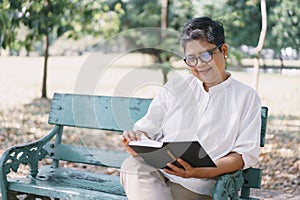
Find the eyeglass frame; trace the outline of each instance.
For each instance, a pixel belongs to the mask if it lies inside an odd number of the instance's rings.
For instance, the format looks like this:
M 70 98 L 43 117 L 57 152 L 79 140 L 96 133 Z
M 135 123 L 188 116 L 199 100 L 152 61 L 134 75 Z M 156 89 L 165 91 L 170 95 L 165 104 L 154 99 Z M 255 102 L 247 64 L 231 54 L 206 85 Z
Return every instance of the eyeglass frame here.
M 196 60 L 195 65 L 189 65 L 186 60 L 186 57 L 183 58 L 184 62 L 190 67 L 194 67 L 198 65 L 198 59 L 203 63 L 209 63 L 213 58 L 213 52 L 217 49 L 221 47 L 224 43 L 223 43 L 221 44 L 220 44 L 215 47 L 214 48 L 203 51 L 202 51 L 198 57 L 194 56 L 193 56 Z M 203 54 L 204 53 L 209 53 L 209 54 L 211 57 L 209 61 L 203 61 L 201 58 L 201 54 Z

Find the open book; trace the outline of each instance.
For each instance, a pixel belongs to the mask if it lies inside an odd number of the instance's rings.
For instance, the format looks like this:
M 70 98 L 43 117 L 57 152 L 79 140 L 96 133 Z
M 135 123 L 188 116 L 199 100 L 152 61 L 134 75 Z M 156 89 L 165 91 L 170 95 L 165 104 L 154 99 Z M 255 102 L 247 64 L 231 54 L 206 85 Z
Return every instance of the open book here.
M 180 157 L 194 167 L 216 167 L 215 163 L 212 160 L 206 152 L 201 146 L 198 141 L 170 142 L 163 142 L 163 143 L 151 140 L 142 140 L 140 141 L 130 141 L 129 146 L 137 153 L 150 165 L 156 168 L 163 168 L 167 167 L 167 163 L 173 163 L 179 167 L 183 167 L 176 161 Z

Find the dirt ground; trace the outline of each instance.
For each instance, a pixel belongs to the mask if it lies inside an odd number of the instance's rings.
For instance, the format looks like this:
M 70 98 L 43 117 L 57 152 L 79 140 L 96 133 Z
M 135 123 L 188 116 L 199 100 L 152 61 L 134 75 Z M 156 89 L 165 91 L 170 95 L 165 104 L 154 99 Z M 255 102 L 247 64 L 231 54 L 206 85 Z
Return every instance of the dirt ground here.
M 265 147 L 261 150 L 259 167 L 263 169 L 262 189 L 251 191 L 252 196 L 264 199 L 300 199 L 299 181 L 300 177 L 300 103 L 300 74 L 296 73 L 274 74 L 260 73 L 258 92 L 263 104 L 269 108 L 269 117 Z M 39 57 L 0 57 L 0 154 L 10 146 L 32 141 L 44 135 L 50 130 L 51 126 L 47 124 L 50 100 L 40 99 L 41 92 L 42 72 L 43 59 Z M 141 68 L 152 62 L 148 56 L 128 55 L 124 56 L 116 55 L 98 55 L 95 70 L 97 77 L 92 81 L 83 75 L 85 70 L 90 63 L 96 63 L 89 56 L 67 57 L 51 57 L 49 61 L 48 80 L 48 97 L 51 98 L 54 92 L 62 92 L 67 93 L 80 92 L 105 95 L 124 95 L 123 84 L 130 82 L 132 75 L 139 76 L 142 82 L 142 86 L 132 86 L 125 88 L 126 94 L 136 96 L 149 98 L 154 97 L 162 83 L 163 77 L 161 71 Z M 235 78 L 249 85 L 253 83 L 253 74 L 249 72 L 242 72 L 230 71 Z M 170 73 L 169 78 L 177 74 L 189 73 L 187 70 L 177 70 Z M 91 88 L 82 91 L 78 85 L 86 84 Z M 151 77 L 150 81 L 147 77 Z

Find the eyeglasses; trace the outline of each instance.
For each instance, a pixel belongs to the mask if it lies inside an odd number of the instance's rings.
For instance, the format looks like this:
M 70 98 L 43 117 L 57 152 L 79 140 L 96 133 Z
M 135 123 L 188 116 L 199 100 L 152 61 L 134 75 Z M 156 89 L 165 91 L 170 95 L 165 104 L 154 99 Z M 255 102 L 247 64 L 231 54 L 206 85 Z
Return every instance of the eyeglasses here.
M 213 53 L 216 49 L 221 47 L 224 44 L 221 44 L 212 49 L 208 50 L 206 50 L 200 53 L 199 57 L 193 56 L 187 56 L 183 58 L 183 59 L 188 66 L 193 67 L 197 66 L 198 62 L 198 58 L 199 58 L 201 62 L 206 63 L 210 62 L 213 58 Z

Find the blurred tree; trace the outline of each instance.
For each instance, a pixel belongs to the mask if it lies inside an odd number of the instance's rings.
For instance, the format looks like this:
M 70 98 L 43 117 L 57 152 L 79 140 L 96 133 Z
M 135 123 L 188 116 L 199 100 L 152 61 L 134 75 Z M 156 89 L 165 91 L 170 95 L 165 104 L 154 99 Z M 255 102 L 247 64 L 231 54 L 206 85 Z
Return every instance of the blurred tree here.
M 259 38 L 261 26 L 262 26 L 261 19 L 260 4 L 260 0 L 216 0 L 212 2 L 204 2 L 202 6 L 205 14 L 214 18 L 222 21 L 225 27 L 227 41 L 230 45 L 238 47 L 242 45 L 255 46 Z M 292 1 L 288 0 L 267 0 L 266 5 L 268 22 L 267 23 L 268 28 L 264 45 L 265 48 L 273 48 L 280 56 L 280 50 L 285 47 L 291 47 L 299 51 L 300 41 L 300 9 L 295 5 L 300 5 L 300 0 L 296 0 Z
M 164 75 L 164 82 L 166 82 L 168 72 L 172 69 L 168 63 L 171 57 L 182 56 L 182 51 L 179 45 L 179 37 L 181 29 L 186 22 L 193 17 L 195 12 L 192 1 L 188 0 L 177 1 L 175 0 L 154 0 L 150 1 L 144 0 L 133 0 L 129 1 L 123 0 L 114 0 L 112 1 L 107 1 L 113 8 L 115 4 L 120 3 L 125 12 L 125 14 L 121 17 L 122 31 L 127 31 L 125 38 L 126 44 L 129 46 L 134 47 L 138 52 L 145 53 L 152 55 L 158 63 L 165 63 L 162 65 L 153 65 L 152 68 L 161 69 Z M 145 27 L 153 27 L 158 29 L 152 29 L 152 31 L 146 30 Z
M 16 38 L 14 33 L 16 28 L 15 14 L 13 11 L 9 11 L 7 10 L 9 7 L 9 2 L 7 1 L 3 1 L 1 0 L 0 3 L 0 49 L 3 48 L 12 48 Z
M 37 0 L 33 1 L 29 0 L 5 0 L 0 4 L 3 12 L 0 16 L 4 16 L 5 21 L 8 15 L 11 22 L 6 24 L 6 33 L 9 31 L 9 37 L 8 34 L 1 34 L 1 38 L 4 35 L 4 43 L 2 43 L 2 48 L 13 44 L 17 30 L 13 27 L 23 25 L 29 29 L 24 41 L 18 41 L 18 43 L 24 45 L 28 52 L 34 42 L 42 40 L 44 41 L 44 68 L 42 90 L 42 97 L 47 97 L 47 71 L 50 42 L 50 36 L 56 39 L 64 35 L 69 38 L 77 39 L 86 34 L 97 35 L 102 35 L 107 38 L 112 33 L 117 32 L 119 27 L 119 16 L 123 14 L 120 4 L 115 4 L 114 10 L 110 10 L 106 3 L 99 1 L 83 0 L 85 1 L 75 0 L 71 1 L 67 0 L 62 0 L 58 1 L 54 0 Z
M 261 25 L 260 0 L 227 0 L 225 1 L 217 0 L 217 2 L 206 2 L 203 7 L 205 15 L 207 15 L 215 19 L 219 20 L 224 24 L 227 43 L 233 46 L 239 46 L 243 44 L 251 46 L 256 46 L 260 33 Z
M 267 47 L 271 48 L 275 50 L 279 56 L 280 54 L 280 49 L 287 47 L 291 47 L 295 49 L 299 52 L 300 42 L 300 10 L 298 5 L 300 5 L 300 0 L 292 0 L 294 1 L 286 0 L 268 0 L 267 5 L 269 9 L 268 14 L 269 12 L 269 25 L 270 29 L 268 31 L 268 36 Z

